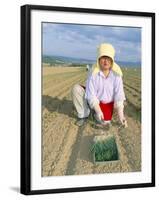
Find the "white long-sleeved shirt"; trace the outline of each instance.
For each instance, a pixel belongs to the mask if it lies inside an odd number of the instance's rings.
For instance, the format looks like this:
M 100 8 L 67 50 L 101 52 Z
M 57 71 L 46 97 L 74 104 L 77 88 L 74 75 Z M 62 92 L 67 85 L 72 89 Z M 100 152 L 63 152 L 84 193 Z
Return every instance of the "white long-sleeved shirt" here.
M 104 103 L 108 103 L 114 101 L 114 103 L 119 102 L 126 100 L 124 91 L 122 77 L 118 75 L 111 70 L 110 71 L 109 76 L 108 74 L 107 78 L 101 70 L 99 72 L 95 74 L 91 73 L 88 77 L 86 83 L 86 88 L 85 97 L 88 101 L 89 104 L 92 109 L 97 102 L 99 104 L 100 101 Z

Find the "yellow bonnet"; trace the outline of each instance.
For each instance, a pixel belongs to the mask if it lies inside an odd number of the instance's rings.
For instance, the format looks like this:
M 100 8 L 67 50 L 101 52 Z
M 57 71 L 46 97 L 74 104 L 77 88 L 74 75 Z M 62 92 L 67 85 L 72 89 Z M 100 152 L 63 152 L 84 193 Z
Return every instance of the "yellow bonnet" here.
M 112 66 L 112 70 L 117 74 L 121 76 L 123 75 L 123 74 L 119 65 L 114 61 L 115 51 L 114 47 L 110 44 L 106 43 L 102 43 L 97 49 L 97 53 L 98 53 L 97 57 L 97 61 L 96 62 L 93 66 L 93 74 L 97 73 L 100 69 L 99 62 L 99 58 L 102 56 L 108 56 L 108 57 L 112 58 L 113 62 Z

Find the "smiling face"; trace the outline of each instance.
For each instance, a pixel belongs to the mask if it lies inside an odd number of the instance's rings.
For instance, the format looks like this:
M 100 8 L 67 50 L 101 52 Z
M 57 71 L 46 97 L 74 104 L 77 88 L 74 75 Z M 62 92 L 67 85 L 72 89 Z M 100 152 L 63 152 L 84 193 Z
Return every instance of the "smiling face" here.
M 110 57 L 106 56 L 101 56 L 99 59 L 100 70 L 101 68 L 102 72 L 104 70 L 108 70 L 112 67 L 113 61 Z

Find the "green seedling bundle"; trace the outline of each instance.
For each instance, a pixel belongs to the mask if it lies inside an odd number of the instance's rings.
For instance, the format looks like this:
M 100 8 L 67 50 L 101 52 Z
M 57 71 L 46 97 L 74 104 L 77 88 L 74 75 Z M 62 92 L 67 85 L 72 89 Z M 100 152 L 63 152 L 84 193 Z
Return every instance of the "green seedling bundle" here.
M 110 136 L 103 139 L 102 135 L 100 140 L 100 136 L 98 136 L 98 140 L 96 137 L 94 143 L 91 149 L 91 152 L 93 152 L 94 160 L 95 163 L 106 162 L 115 161 L 119 160 L 119 155 L 117 146 L 116 141 L 114 136 Z

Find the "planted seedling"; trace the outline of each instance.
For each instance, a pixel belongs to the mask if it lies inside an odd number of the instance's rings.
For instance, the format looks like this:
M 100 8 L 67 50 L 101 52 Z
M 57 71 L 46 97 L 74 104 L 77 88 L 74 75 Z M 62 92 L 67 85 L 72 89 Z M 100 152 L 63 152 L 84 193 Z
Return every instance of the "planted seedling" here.
M 117 161 L 119 158 L 117 145 L 115 140 L 114 136 L 113 136 L 100 140 L 96 140 L 91 149 L 91 153 L 92 151 L 94 156 L 94 161 L 98 163 L 99 162 L 100 162 Z

